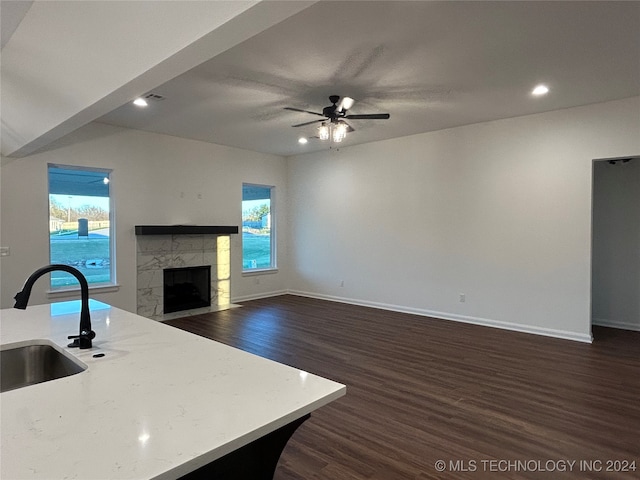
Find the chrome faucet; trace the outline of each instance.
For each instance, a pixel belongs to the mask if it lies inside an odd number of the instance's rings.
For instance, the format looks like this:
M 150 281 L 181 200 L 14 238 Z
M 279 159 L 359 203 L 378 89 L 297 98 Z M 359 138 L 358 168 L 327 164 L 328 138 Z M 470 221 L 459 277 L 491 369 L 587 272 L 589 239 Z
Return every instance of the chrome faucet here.
M 89 306 L 89 301 L 88 284 L 86 279 L 80 271 L 67 265 L 59 264 L 53 264 L 41 268 L 35 271 L 26 281 L 22 290 L 15 295 L 15 301 L 14 308 L 25 310 L 31 293 L 32 286 L 39 277 L 47 273 L 58 270 L 67 272 L 73 275 L 78 279 L 81 289 L 81 307 L 79 331 L 79 335 L 68 336 L 68 339 L 74 339 L 74 341 L 67 346 L 73 348 L 87 349 L 92 347 L 92 339 L 95 338 L 95 333 L 91 329 L 91 324 Z

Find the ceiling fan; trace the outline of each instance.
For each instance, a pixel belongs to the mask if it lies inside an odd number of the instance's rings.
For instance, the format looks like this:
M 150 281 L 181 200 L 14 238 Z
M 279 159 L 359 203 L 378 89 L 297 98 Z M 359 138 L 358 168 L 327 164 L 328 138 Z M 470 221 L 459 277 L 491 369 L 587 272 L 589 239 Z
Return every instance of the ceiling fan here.
M 331 95 L 329 99 L 332 105 L 323 108 L 322 113 L 305 110 L 289 107 L 284 107 L 285 110 L 307 113 L 323 117 L 321 120 L 315 120 L 294 125 L 291 127 L 300 127 L 320 122 L 323 124 L 319 127 L 319 136 L 321 140 L 326 140 L 330 138 L 335 142 L 339 142 L 345 137 L 346 133 L 356 130 L 343 119 L 350 119 L 354 120 L 365 119 L 390 119 L 389 113 L 371 114 L 346 114 L 356 101 L 349 97 L 341 97 L 337 95 Z

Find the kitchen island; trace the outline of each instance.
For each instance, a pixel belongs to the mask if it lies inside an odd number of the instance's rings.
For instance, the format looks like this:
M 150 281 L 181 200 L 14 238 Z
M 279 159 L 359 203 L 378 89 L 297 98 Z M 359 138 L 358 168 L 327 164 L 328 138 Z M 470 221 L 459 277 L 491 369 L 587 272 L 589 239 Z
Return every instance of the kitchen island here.
M 217 475 L 221 472 L 232 472 L 238 462 L 252 465 L 251 455 L 270 450 L 276 455 L 297 426 L 314 410 L 344 395 L 345 386 L 301 370 L 274 362 L 95 301 L 90 301 L 91 321 L 96 335 L 91 350 L 67 349 L 67 336 L 77 334 L 80 302 L 67 302 L 29 307 L 25 310 L 8 309 L 0 311 L 0 349 L 25 344 L 36 339 L 52 343 L 87 367 L 82 373 L 0 393 L 1 425 L 0 479 L 174 479 L 184 477 L 236 478 Z

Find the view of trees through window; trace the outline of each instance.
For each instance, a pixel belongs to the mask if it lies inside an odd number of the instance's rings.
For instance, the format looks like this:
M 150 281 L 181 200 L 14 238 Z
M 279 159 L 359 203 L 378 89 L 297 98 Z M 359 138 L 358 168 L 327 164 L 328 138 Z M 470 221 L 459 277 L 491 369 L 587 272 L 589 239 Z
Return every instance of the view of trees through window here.
M 49 230 L 50 262 L 54 264 L 65 264 L 76 268 L 82 272 L 90 284 L 112 282 L 111 253 L 111 233 L 109 187 L 109 171 L 84 170 L 49 166 Z M 77 280 L 72 276 L 64 272 L 51 272 L 51 287 L 56 288 L 77 285 Z
M 243 271 L 271 268 L 275 267 L 273 254 L 272 209 L 271 197 L 272 193 L 272 187 L 244 184 L 243 188 L 242 219 Z

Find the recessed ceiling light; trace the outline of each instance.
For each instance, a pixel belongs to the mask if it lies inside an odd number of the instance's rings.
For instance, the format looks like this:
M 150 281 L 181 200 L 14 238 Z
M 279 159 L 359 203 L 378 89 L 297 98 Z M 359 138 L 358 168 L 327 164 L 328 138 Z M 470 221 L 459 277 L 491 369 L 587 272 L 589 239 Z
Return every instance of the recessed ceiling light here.
M 549 92 L 549 88 L 545 85 L 541 84 L 537 86 L 536 86 L 531 93 L 534 95 L 538 96 L 547 94 Z
M 308 143 L 308 139 L 304 137 L 302 137 L 298 139 L 298 143 L 302 144 L 306 144 Z
M 139 97 L 133 101 L 134 105 L 141 107 L 145 107 L 148 106 L 148 102 L 143 98 Z

